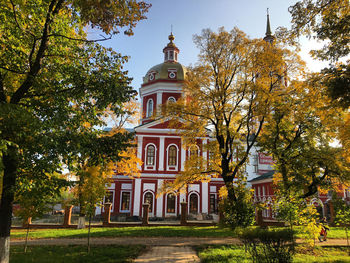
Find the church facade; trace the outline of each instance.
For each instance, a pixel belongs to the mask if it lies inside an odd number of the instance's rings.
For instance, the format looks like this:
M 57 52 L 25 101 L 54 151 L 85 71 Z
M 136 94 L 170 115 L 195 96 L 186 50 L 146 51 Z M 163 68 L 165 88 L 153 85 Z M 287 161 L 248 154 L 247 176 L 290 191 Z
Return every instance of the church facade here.
M 181 136 L 171 129 L 166 121 L 155 120 L 151 118 L 161 105 L 168 102 L 174 102 L 184 95 L 182 87 L 186 77 L 186 68 L 178 62 L 180 51 L 173 42 L 174 37 L 171 33 L 169 37 L 169 42 L 163 50 L 164 56 L 164 62 L 149 69 L 143 79 L 143 83 L 139 91 L 141 102 L 141 118 L 140 125 L 134 128 L 137 144 L 137 156 L 144 162 L 140 168 L 140 177 L 131 179 L 121 175 L 115 175 L 104 201 L 112 203 L 111 212 L 112 216 L 137 217 L 142 216 L 142 203 L 150 203 L 149 216 L 161 218 L 178 217 L 180 213 L 180 202 L 188 202 L 188 215 L 214 215 L 218 213 L 218 206 L 219 190 L 225 184 L 221 178 L 212 178 L 210 182 L 196 182 L 187 186 L 186 191 L 179 193 L 159 194 L 159 190 L 164 181 L 174 180 L 179 173 L 184 170 L 185 160 L 192 154 L 197 154 L 208 160 L 208 153 L 204 146 L 208 143 L 209 137 L 197 138 L 197 144 L 189 148 L 184 147 Z M 246 166 L 247 174 L 250 179 L 268 171 L 272 170 L 271 162 L 262 162 L 257 150 L 253 147 L 251 162 Z

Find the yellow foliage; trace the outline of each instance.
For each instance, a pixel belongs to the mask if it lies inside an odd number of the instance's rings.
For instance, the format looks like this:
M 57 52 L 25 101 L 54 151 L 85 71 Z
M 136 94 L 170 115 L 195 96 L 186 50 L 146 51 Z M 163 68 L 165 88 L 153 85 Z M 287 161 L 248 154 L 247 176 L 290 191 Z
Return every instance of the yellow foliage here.
M 136 152 L 137 148 L 129 148 L 120 153 L 121 160 L 117 162 L 116 166 L 116 170 L 118 174 L 120 174 L 128 176 L 131 178 L 138 177 L 140 176 L 140 169 L 139 169 L 142 165 L 142 160 L 138 158 Z

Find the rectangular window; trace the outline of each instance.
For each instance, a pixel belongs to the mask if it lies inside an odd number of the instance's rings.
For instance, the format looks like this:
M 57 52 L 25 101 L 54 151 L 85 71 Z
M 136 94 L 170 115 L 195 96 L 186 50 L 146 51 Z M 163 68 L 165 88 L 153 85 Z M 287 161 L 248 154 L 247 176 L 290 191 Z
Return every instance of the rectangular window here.
M 129 192 L 124 192 L 126 191 L 122 192 L 121 193 L 121 204 L 120 211 L 127 212 L 131 211 L 130 210 L 130 201 L 131 193 Z
M 105 195 L 104 202 L 105 203 L 113 203 L 113 196 L 114 192 L 110 191 L 107 191 Z
M 174 194 L 168 194 L 167 199 L 167 213 L 175 213 L 175 198 L 176 198 Z
M 217 202 L 216 195 L 214 194 L 210 194 L 210 213 L 215 213 L 216 215 L 218 211 L 217 210 Z
M 253 156 L 253 163 L 254 169 L 254 173 L 258 173 L 258 155 L 257 154 Z

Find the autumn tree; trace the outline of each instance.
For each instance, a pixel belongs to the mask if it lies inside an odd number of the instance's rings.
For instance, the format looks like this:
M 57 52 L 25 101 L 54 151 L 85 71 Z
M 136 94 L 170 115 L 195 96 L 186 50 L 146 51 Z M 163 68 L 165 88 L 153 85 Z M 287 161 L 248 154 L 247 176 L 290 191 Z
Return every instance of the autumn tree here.
M 137 22 L 145 18 L 149 5 L 144 2 L 131 0 L 119 1 L 72 0 L 44 0 L 38 1 L 4 0 L 0 6 L 0 49 L 0 144 L 7 146 L 1 148 L 2 152 L 3 186 L 0 208 L 0 262 L 9 262 L 9 240 L 11 224 L 12 206 L 17 178 L 25 174 L 31 174 L 42 178 L 55 172 L 60 172 L 62 162 L 70 163 L 73 156 L 71 149 L 78 147 L 79 151 L 83 152 L 81 145 L 87 146 L 85 151 L 100 138 L 101 131 L 95 127 L 106 125 L 99 117 L 107 107 L 117 114 L 123 113 L 122 104 L 130 100 L 136 93 L 130 86 L 130 79 L 122 69 L 122 64 L 126 62 L 127 58 L 112 50 L 103 47 L 97 43 L 110 38 L 121 30 L 130 35 Z M 105 155 L 96 154 L 91 160 L 91 166 L 107 161 L 127 146 L 130 136 L 118 133 L 111 137 L 99 140 L 105 151 Z M 103 36 L 99 39 L 88 39 L 87 29 L 98 29 Z M 111 147 L 114 142 L 118 143 Z
M 69 174 L 75 178 L 75 199 L 80 208 L 79 213 L 78 228 L 85 228 L 85 217 L 87 214 L 86 198 L 84 195 L 84 188 L 87 183 L 85 180 L 90 179 L 85 177 L 91 174 L 85 171 L 91 168 L 96 159 L 100 159 L 98 169 L 103 169 L 110 166 L 110 161 L 113 160 L 115 164 L 114 170 L 118 173 L 132 178 L 139 175 L 139 168 L 142 162 L 136 155 L 136 144 L 132 133 L 128 132 L 125 127 L 138 121 L 138 104 L 134 99 L 123 104 L 123 113 L 116 114 L 108 107 L 103 113 L 100 118 L 112 127 L 104 129 L 103 133 L 92 143 L 90 138 L 85 141 L 80 141 L 78 146 L 74 144 L 70 149 L 70 155 L 69 162 L 66 163 L 66 167 L 69 171 Z M 92 183 L 100 184 L 99 180 L 90 180 L 87 186 L 99 189 L 106 189 L 107 184 L 93 186 Z M 122 146 L 120 151 L 115 151 L 115 145 Z M 85 123 L 85 126 L 90 126 L 90 123 Z M 118 134 L 119 141 L 115 139 Z M 110 167 L 109 171 L 112 175 L 112 170 Z M 106 158 L 106 151 L 108 154 L 108 158 Z
M 301 0 L 288 9 L 292 16 L 292 27 L 290 31 L 289 39 L 294 39 L 299 36 L 302 35 L 322 41 L 323 45 L 321 49 L 311 51 L 311 54 L 314 58 L 329 62 L 329 66 L 325 68 L 313 76 L 314 80 L 327 87 L 328 91 L 328 96 L 333 99 L 332 104 L 335 107 L 339 107 L 339 111 L 343 109 L 343 121 L 340 121 L 333 127 L 339 131 L 338 138 L 343 146 L 343 151 L 342 155 L 350 162 L 350 155 L 349 148 L 350 142 L 349 138 L 350 124 L 349 108 L 350 104 L 350 67 L 348 57 L 350 53 L 350 4 L 348 0 Z
M 22 176 L 17 179 L 17 184 L 15 198 L 15 203 L 19 205 L 19 209 L 14 212 L 15 216 L 19 217 L 27 227 L 27 232 L 25 241 L 24 252 L 26 252 L 27 248 L 27 242 L 29 233 L 30 225 L 28 221 L 29 218 L 34 219 L 42 217 L 44 213 L 48 212 L 51 208 L 49 204 L 49 201 L 58 196 L 59 189 L 65 189 L 70 184 L 59 174 L 54 174 L 48 175 L 44 179 L 32 174 L 27 174 Z
M 259 137 L 267 115 L 270 114 L 272 103 L 280 98 L 284 91 L 285 82 L 297 74 L 299 67 L 295 54 L 278 45 L 273 45 L 260 39 L 249 39 L 243 32 L 236 28 L 228 32 L 221 27 L 217 33 L 207 29 L 203 30 L 201 34 L 194 36 L 194 41 L 200 50 L 199 61 L 197 65 L 189 68 L 189 73 L 183 89 L 184 97 L 175 103 L 168 104 L 162 113 L 172 120 L 175 126 L 178 122 L 187 147 L 196 143 L 196 138 L 211 136 L 207 145 L 209 153 L 209 161 L 204 160 L 200 157 L 191 157 L 185 164 L 185 170 L 170 186 L 179 188 L 185 184 L 200 180 L 210 180 L 210 176 L 218 176 L 222 177 L 228 192 L 228 199 L 237 202 L 238 196 L 234 187 L 234 182 L 245 180 L 245 166 L 250 152 Z M 286 76 L 286 71 L 291 73 Z
M 85 212 L 88 216 L 89 219 L 88 224 L 88 252 L 90 252 L 90 233 L 92 216 L 93 216 L 95 212 L 96 206 L 102 206 L 103 200 L 106 193 L 106 186 L 110 185 L 110 180 L 114 172 L 115 168 L 115 164 L 111 162 L 103 166 L 86 167 L 80 172 L 80 176 L 84 179 L 79 185 L 76 189 L 78 192 L 79 200 L 82 208 L 83 206 Z
M 350 178 L 350 167 L 348 162 L 344 158 L 342 154 L 342 148 L 338 146 L 332 146 L 336 132 L 332 127 L 332 123 L 336 122 L 343 115 L 336 109 L 329 106 L 330 100 L 325 94 L 324 88 L 312 83 L 305 81 L 296 81 L 289 86 L 289 96 L 282 97 L 280 101 L 273 104 L 273 111 L 266 119 L 266 124 L 258 142 L 259 147 L 264 151 L 270 153 L 275 161 L 275 180 L 282 197 L 297 196 L 301 199 L 315 195 L 321 188 L 325 189 L 337 188 L 338 184 L 347 182 Z

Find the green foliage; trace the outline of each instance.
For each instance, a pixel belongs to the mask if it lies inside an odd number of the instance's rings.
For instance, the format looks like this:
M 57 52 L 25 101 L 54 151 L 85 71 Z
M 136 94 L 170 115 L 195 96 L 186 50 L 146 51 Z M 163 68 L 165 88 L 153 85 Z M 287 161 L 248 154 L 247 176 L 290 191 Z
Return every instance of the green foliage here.
M 328 87 L 330 97 L 334 99 L 334 106 L 342 106 L 346 108 L 350 106 L 349 98 L 350 94 L 349 84 L 350 80 L 349 71 L 349 62 L 333 63 L 343 58 L 347 58 L 350 53 L 350 39 L 349 35 L 350 29 L 350 4 L 348 0 L 301 0 L 290 7 L 289 11 L 292 16 L 292 28 L 290 32 L 292 39 L 301 34 L 307 35 L 309 37 L 314 37 L 319 40 L 323 41 L 324 46 L 320 49 L 311 51 L 311 55 L 322 60 L 328 60 L 332 63 L 329 68 L 323 69 L 319 75 L 324 85 Z
M 309 36 L 314 36 L 320 40 L 329 40 L 324 43 L 324 47 L 320 50 L 314 51 L 314 55 L 322 59 L 331 59 L 336 60 L 340 57 L 343 57 L 350 53 L 350 39 L 348 33 L 350 30 L 350 3 L 346 0 L 301 0 L 288 9 L 292 16 L 292 34 L 297 36 L 301 34 L 305 34 Z
M 223 218 L 221 223 L 226 226 L 230 227 L 231 229 L 235 229 L 238 227 L 246 227 L 251 225 L 254 223 L 255 213 L 255 208 L 252 202 L 252 192 L 243 185 L 241 186 L 233 186 L 237 198 L 235 201 L 227 197 L 221 200 L 219 206 L 219 210 L 222 214 Z
M 252 258 L 252 261 L 258 263 L 285 263 L 292 262 L 292 257 L 295 251 L 295 244 L 294 235 L 293 231 L 288 229 L 278 230 L 270 230 L 257 228 L 252 230 L 248 229 L 244 230 L 240 235 L 240 239 L 245 246 L 246 251 L 248 251 Z
M 335 208 L 336 214 L 334 222 L 337 226 L 341 225 L 345 227 L 345 230 L 347 242 L 348 254 L 350 257 L 350 244 L 349 239 L 350 219 L 350 204 L 345 201 L 339 198 L 333 198 L 334 210 Z
M 314 206 L 306 203 L 306 201 L 301 199 L 297 197 L 297 194 L 293 193 L 293 194 L 282 196 L 284 197 L 277 197 L 277 201 L 275 207 L 276 215 L 279 220 L 283 221 L 288 222 L 292 232 L 295 225 L 299 225 L 303 226 L 303 233 L 300 237 L 304 239 L 308 245 L 312 247 L 314 246 L 314 242 L 318 237 L 321 229 L 321 225 L 318 222 L 320 216 Z
M 15 203 L 20 205 L 20 209 L 16 211 L 15 215 L 19 217 L 25 222 L 30 216 L 32 219 L 39 218 L 46 212 L 50 211 L 50 201 L 59 196 L 61 192 L 61 189 L 68 187 L 70 185 L 65 179 L 61 179 L 58 174 L 48 174 L 44 177 L 35 176 L 28 174 L 27 176 L 18 178 L 17 183 L 17 189 L 15 199 Z

